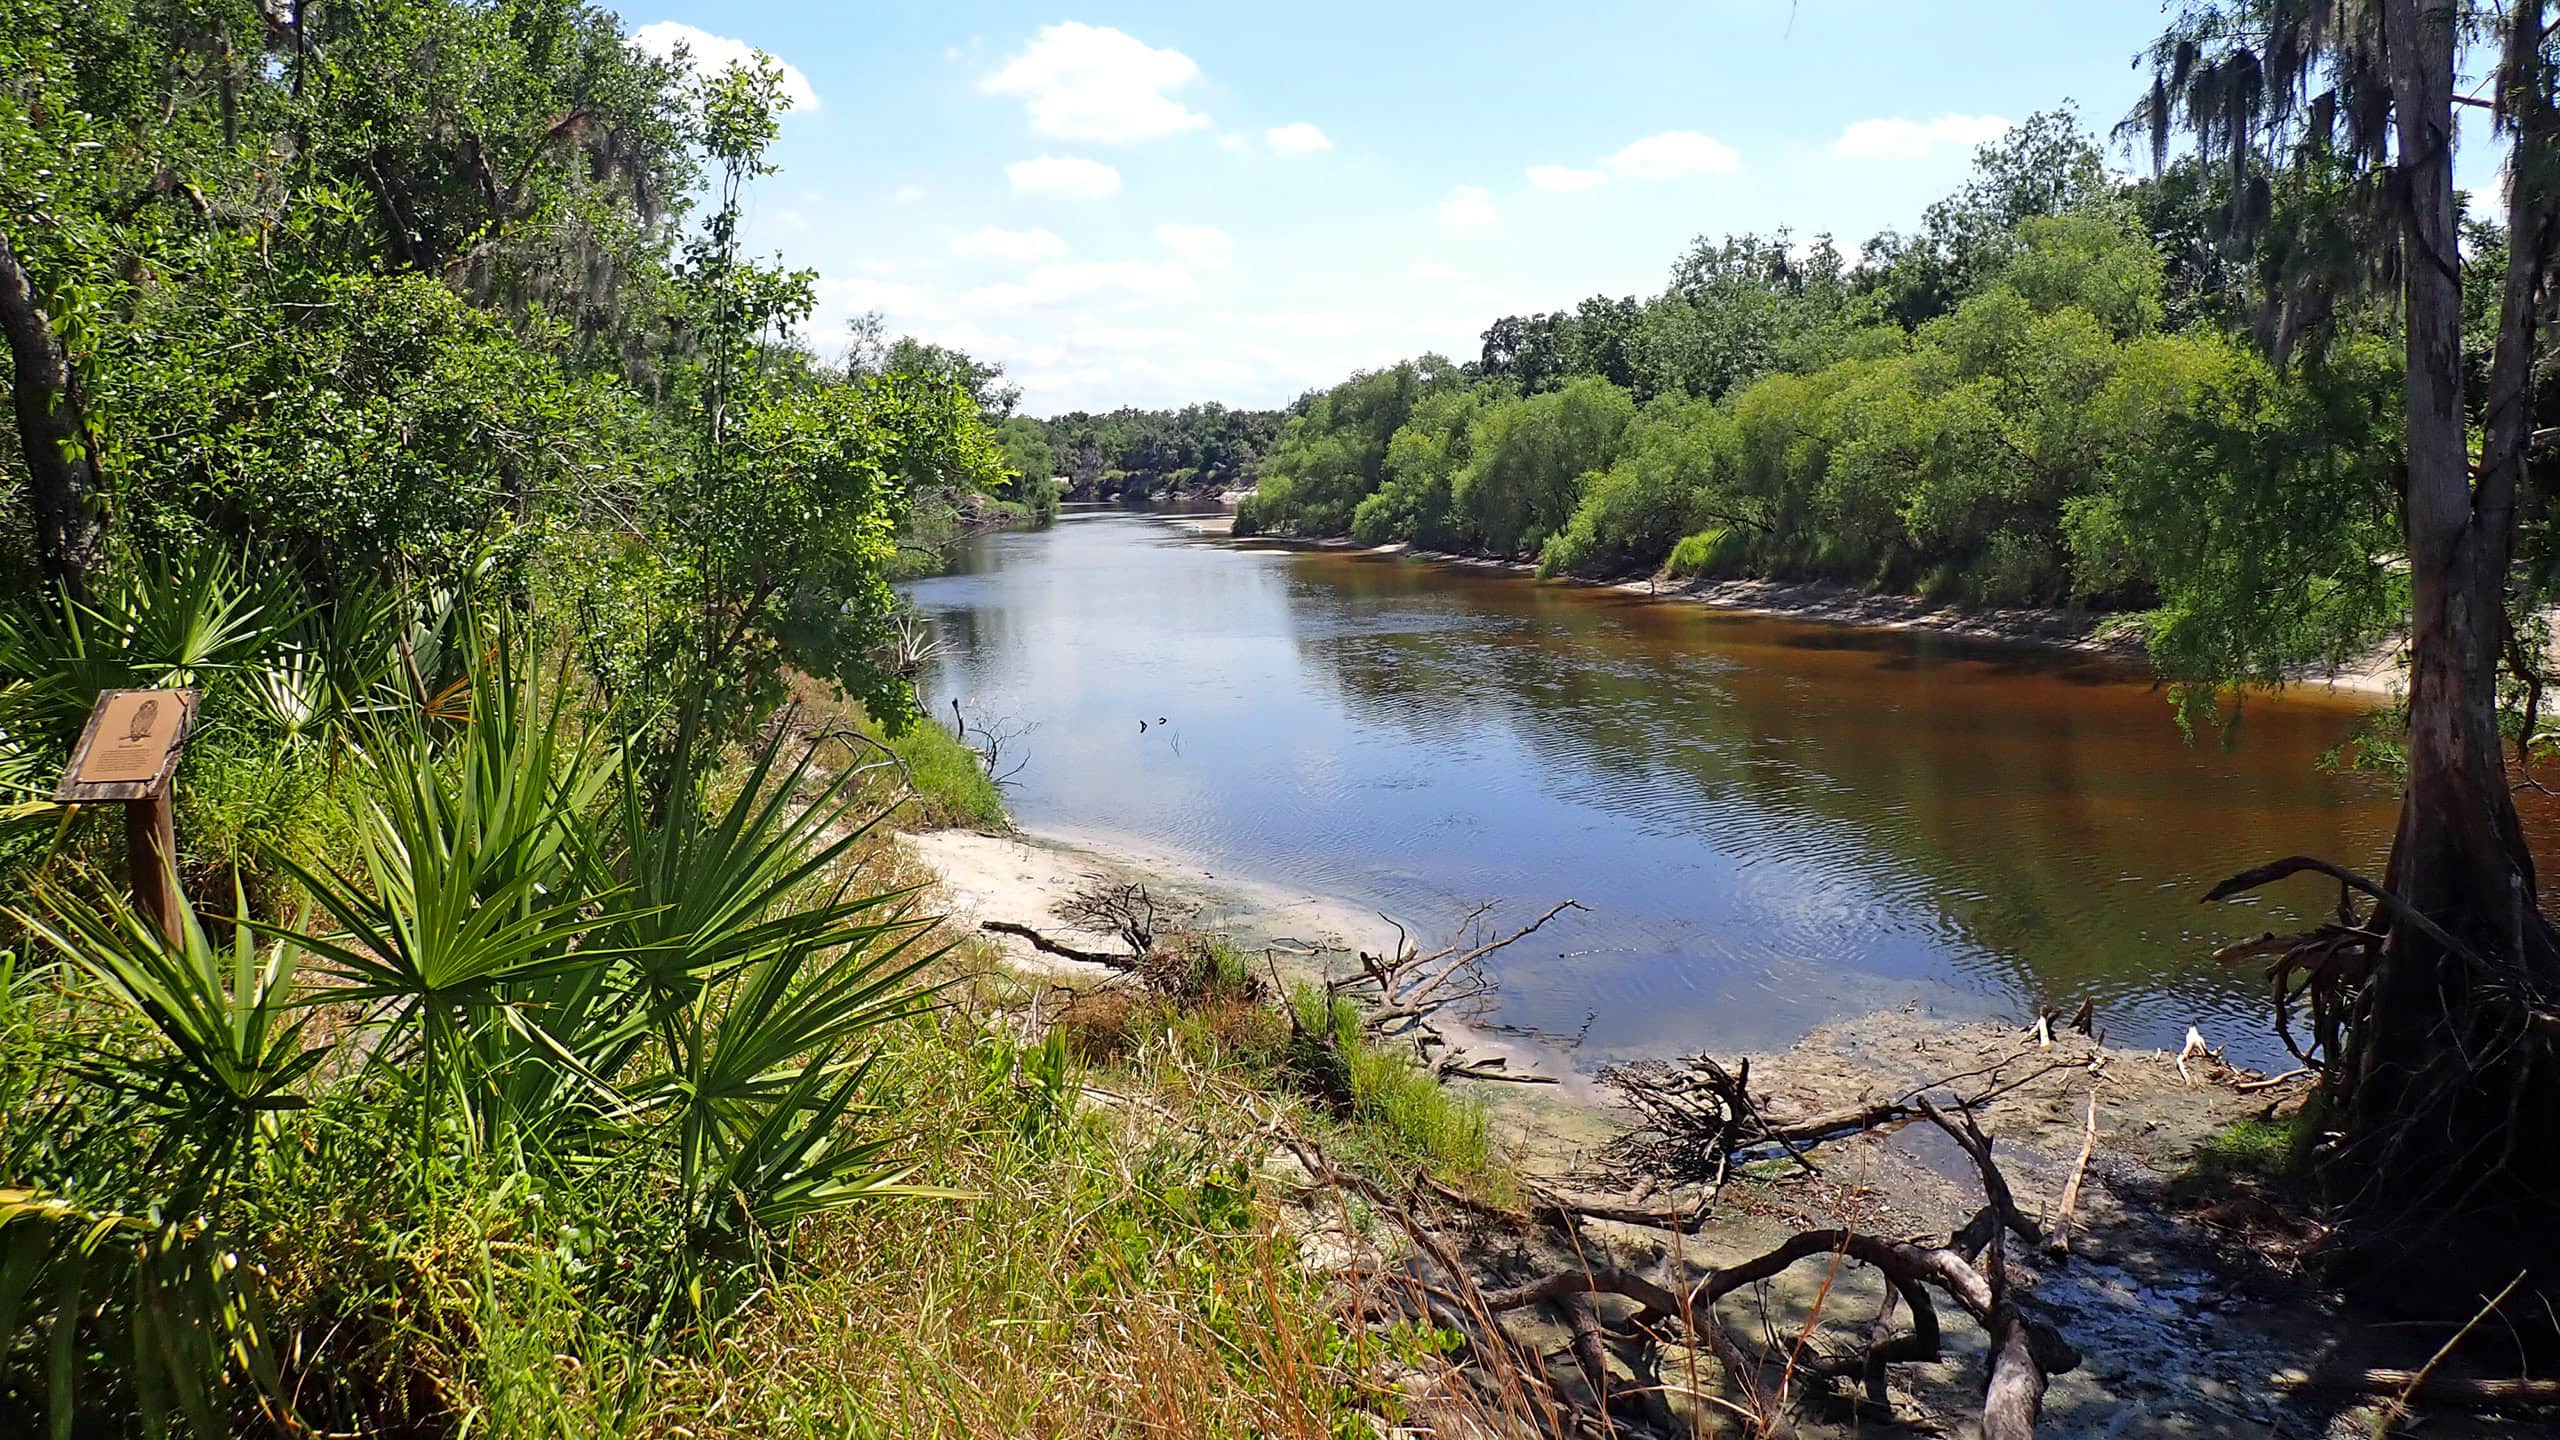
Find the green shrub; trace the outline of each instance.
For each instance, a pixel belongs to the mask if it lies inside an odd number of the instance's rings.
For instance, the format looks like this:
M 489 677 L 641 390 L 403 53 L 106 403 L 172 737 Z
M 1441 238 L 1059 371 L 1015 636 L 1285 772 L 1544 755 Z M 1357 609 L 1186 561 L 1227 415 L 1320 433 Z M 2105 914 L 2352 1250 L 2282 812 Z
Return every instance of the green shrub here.
M 1672 548 L 1667 564 L 1668 573 L 1675 578 L 1725 578 L 1740 573 L 1745 565 L 1749 547 L 1744 538 L 1733 528 L 1719 526 L 1699 531 L 1684 537 Z

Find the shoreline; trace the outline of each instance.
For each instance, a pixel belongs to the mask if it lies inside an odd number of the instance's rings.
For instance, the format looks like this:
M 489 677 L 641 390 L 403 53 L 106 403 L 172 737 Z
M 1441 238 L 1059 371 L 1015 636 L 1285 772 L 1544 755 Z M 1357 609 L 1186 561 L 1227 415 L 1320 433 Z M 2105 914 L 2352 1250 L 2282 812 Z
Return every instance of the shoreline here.
M 2310 1420 L 2299 1385 L 2312 1356 L 2397 1364 L 2395 1353 L 2371 1336 L 2340 1336 L 2345 1315 L 2325 1296 L 2270 1283 L 2253 1217 L 2239 1225 L 2181 1195 L 2181 1175 L 2226 1128 L 2300 1099 L 2305 1086 L 2202 1058 L 2114 1046 L 2064 1031 L 2044 1042 L 2013 1020 L 1959 1020 L 1897 1007 L 1827 1021 L 1790 1045 L 1748 1056 L 1755 1102 L 1780 1116 L 1818 1113 L 1926 1089 L 1941 1096 L 1997 1087 L 1998 1097 L 1976 1110 L 1998 1143 L 2003 1173 L 2031 1212 L 2043 1214 L 2085 1164 L 2069 1262 L 2021 1250 L 2011 1261 L 2087 1357 L 2080 1368 L 2052 1378 L 2042 1434 L 2096 1439 L 2118 1435 L 2125 1412 L 2146 1413 L 2186 1434 L 2260 1433 Z M 1392 939 L 1392 923 L 1353 903 L 1225 874 L 1142 847 L 1052 831 L 1000 833 L 951 830 L 900 834 L 898 844 L 937 875 L 951 916 L 996 945 L 1007 968 L 1032 980 L 1089 985 L 1118 971 L 1041 955 L 1020 939 L 978 931 L 976 919 L 1006 919 L 1070 937 L 1048 908 L 1086 883 L 1142 881 L 1248 951 L 1296 947 L 1277 967 L 1294 979 L 1323 972 L 1313 945 L 1379 946 Z M 1969 1160 L 1930 1124 L 1897 1122 L 1825 1140 L 1801 1173 L 1781 1161 L 1739 1172 L 1713 1201 L 1713 1221 L 1689 1243 L 1697 1255 L 1739 1259 L 1805 1227 L 1842 1223 L 1875 1234 L 1950 1234 L 1982 1204 Z M 1556 1085 L 1452 1079 L 1449 1087 L 1480 1102 L 1509 1163 L 1543 1190 L 1613 1203 L 1601 1150 L 1633 1120 L 1622 1098 L 1554 1048 L 1444 1023 L 1452 1042 L 1481 1057 L 1506 1051 Z M 1924 1410 L 1961 1414 L 1978 1394 L 1970 1335 L 1950 1333 L 1949 1364 L 1917 1368 L 1909 1382 Z M 1596 1253 L 1639 1267 L 1664 1259 L 1663 1234 L 1653 1229 L 1594 1219 L 1584 1227 Z M 1762 1301 L 1789 1315 L 1818 1310 L 1827 1277 L 1808 1266 L 1776 1277 Z M 1810 1422 L 1807 1435 L 1855 1434 Z M 1675 1190 L 1638 1202 L 1672 1207 Z M 1861 1280 L 1856 1303 L 1882 1300 Z
M 1530 561 L 1424 549 L 1402 541 L 1371 545 L 1339 537 L 1229 536 L 1230 516 L 1183 520 L 1195 534 L 1252 551 L 1326 551 L 1392 557 L 1585 589 L 1608 590 L 1653 601 L 1859 629 L 1938 635 L 1974 643 L 2022 647 L 2122 664 L 2139 679 L 2152 680 L 2136 613 L 2060 608 L 1972 608 L 1916 596 L 1867 591 L 1829 581 L 1752 579 L 1671 581 L 1645 577 L 1603 580 L 1568 577 L 1541 579 Z M 2280 687 L 2251 687 L 2271 692 L 2303 690 L 2325 698 L 2366 702 L 2395 699 L 2405 687 L 2405 641 L 2395 635 L 2353 663 L 2333 670 L 2311 663 L 2293 668 Z

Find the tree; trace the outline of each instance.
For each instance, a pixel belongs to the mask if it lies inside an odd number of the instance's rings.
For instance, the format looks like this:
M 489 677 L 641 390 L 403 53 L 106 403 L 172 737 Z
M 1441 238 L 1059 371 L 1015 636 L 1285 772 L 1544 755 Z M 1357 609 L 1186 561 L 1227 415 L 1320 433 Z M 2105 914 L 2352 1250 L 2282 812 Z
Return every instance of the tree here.
M 1506 555 L 1535 550 L 1568 522 L 1581 499 L 1585 477 L 1613 465 L 1636 410 L 1627 392 L 1597 377 L 1582 377 L 1557 390 L 1492 406 L 1470 425 L 1470 462 L 1452 478 L 1451 498 L 1453 524 L 1488 554 Z
M 873 368 L 874 373 L 932 375 L 947 379 L 965 389 L 990 421 L 1010 418 L 1021 397 L 1021 387 L 1006 382 L 1001 364 L 977 360 L 963 351 L 903 335 L 887 347 Z
M 2457 1295 L 2529 1262 L 2545 1295 L 2560 1291 L 2560 1246 L 2547 1222 L 2560 1167 L 2551 1127 L 2560 1110 L 2553 1016 L 2560 1011 L 2560 940 L 2539 910 L 2535 868 L 2510 793 L 2498 708 L 2501 665 L 2520 653 L 2510 569 L 2531 432 L 2529 397 L 2560 215 L 2560 147 L 2555 147 L 2553 35 L 2546 0 L 2345 0 L 2315 4 L 2217 0 L 2189 5 L 2153 52 L 2154 89 L 2129 123 L 2149 130 L 2159 157 L 2180 128 L 2227 174 L 2233 229 L 2264 231 L 2276 173 L 2335 167 L 2348 175 L 2366 240 L 2361 277 L 2395 293 L 2405 340 L 2401 403 L 2406 459 L 2399 510 L 2411 601 L 2407 765 L 2401 817 L 2368 928 L 2381 942 L 2343 941 L 2332 964 L 2365 968 L 2363 983 L 2345 986 L 2336 1049 L 2323 1057 L 2322 1094 L 2334 1135 L 2316 1157 L 2356 1255 L 2384 1266 L 2392 1282 Z M 2496 130 L 2507 142 L 2509 252 L 2492 348 L 2478 464 L 2472 464 L 2465 403 L 2459 209 L 2452 181 L 2456 57 L 2471 36 L 2492 56 Z M 2216 894 L 2292 872 L 2280 865 L 2227 883 Z M 2281 272 L 2266 298 L 2285 299 Z

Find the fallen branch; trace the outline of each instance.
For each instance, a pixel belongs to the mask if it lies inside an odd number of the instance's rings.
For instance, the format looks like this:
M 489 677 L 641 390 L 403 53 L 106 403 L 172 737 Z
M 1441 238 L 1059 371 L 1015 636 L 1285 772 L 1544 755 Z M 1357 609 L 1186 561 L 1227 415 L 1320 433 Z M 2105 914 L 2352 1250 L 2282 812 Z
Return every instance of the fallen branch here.
M 2520 1270 L 2510 1281 L 2436 1350 L 2383 1410 L 2374 1427 L 2373 1434 L 2378 1440 L 2404 1412 L 2410 1400 L 2428 1381 L 2440 1363 L 2459 1346 L 2466 1337 L 2514 1293 L 2527 1277 L 2529 1270 Z
M 1027 940 L 1039 951 L 1079 962 L 1101 965 L 1120 971 L 1135 971 L 1141 963 L 1137 957 L 1117 953 L 1085 950 L 1053 940 L 1027 925 L 999 920 L 982 920 L 980 928 L 984 931 L 1015 936 Z
M 1750 1095 L 1750 1066 L 1747 1059 L 1730 1072 L 1708 1055 L 1695 1055 L 1676 1067 L 1657 1060 L 1604 1067 L 1597 1077 L 1643 1117 L 1643 1124 L 1611 1141 L 1603 1154 L 1627 1170 L 1684 1183 L 1721 1181 L 1730 1163 L 1755 1147 L 1775 1146 L 1808 1171 L 1815 1170 L 1805 1149 L 1841 1136 L 1898 1124 L 1920 1114 L 1915 1103 L 1924 1093 L 1980 1076 L 1997 1076 L 2009 1066 L 2038 1053 L 2030 1047 L 1993 1065 L 1947 1077 L 1895 1097 L 1801 1117 L 1773 1120 Z M 1996 1081 L 1980 1092 L 1950 1102 L 1958 1111 L 1975 1112 L 1995 1099 L 2058 1070 L 2091 1068 L 2091 1060 L 2051 1060 L 2013 1079 Z
M 2098 1096 L 2094 1087 L 2090 1093 L 2083 1145 L 2062 1191 L 2046 1248 L 2049 1255 L 2058 1261 L 2067 1258 L 2069 1250 L 2069 1235 L 2084 1177 L 2093 1155 L 2097 1137 Z
M 2450 1376 L 2400 1368 L 2381 1367 L 2350 1371 L 2319 1371 L 2296 1383 L 2295 1388 L 2332 1394 L 2374 1397 L 2394 1396 L 2402 1401 L 2471 1411 L 2502 1412 L 2560 1409 L 2560 1380 Z
M 1382 915 L 1396 930 L 1396 942 L 1386 955 L 1355 951 L 1359 970 L 1325 982 L 1328 993 L 1337 994 L 1364 988 L 1372 990 L 1363 1028 L 1382 1039 L 1411 1039 L 1416 1057 L 1439 1079 L 1458 1078 L 1526 1083 L 1556 1083 L 1547 1077 L 1497 1071 L 1501 1061 L 1465 1062 L 1434 1021 L 1442 1011 L 1456 1004 L 1488 1009 L 1498 985 L 1481 968 L 1486 958 L 1535 933 L 1566 911 L 1586 908 L 1568 898 L 1511 933 L 1488 938 L 1481 925 L 1493 902 L 1476 905 L 1461 918 L 1449 943 L 1429 953 L 1420 952 L 1399 923 Z M 1434 1063 L 1429 1054 L 1436 1047 L 1451 1052 Z
M 1995 1217 L 1995 1223 L 1986 1226 L 1979 1220 L 1966 1228 L 1968 1232 L 1980 1227 L 1983 1231 L 1977 1246 L 1989 1249 L 1997 1257 L 1997 1229 L 2004 1226 L 2030 1245 L 2044 1244 L 2042 1229 L 2019 1209 L 2004 1176 L 1990 1157 L 1991 1141 L 1974 1122 L 1969 1111 L 1959 1110 L 1960 1126 L 1923 1095 L 1918 1102 L 1922 1113 L 1958 1143 L 1973 1161 L 1981 1177 L 1988 1201 L 1985 1213 Z

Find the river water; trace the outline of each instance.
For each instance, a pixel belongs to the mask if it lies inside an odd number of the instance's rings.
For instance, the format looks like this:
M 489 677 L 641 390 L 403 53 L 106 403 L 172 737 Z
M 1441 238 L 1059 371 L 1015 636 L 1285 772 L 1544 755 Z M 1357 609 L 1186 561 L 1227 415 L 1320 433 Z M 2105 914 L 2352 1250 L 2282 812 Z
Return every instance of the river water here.
M 2389 782 L 2318 764 L 2354 725 L 2359 707 L 2319 692 L 2250 702 L 2232 734 L 2183 740 L 2162 695 L 2120 665 L 1937 637 L 1793 622 L 1377 554 L 1259 550 L 1200 535 L 1180 518 L 1113 512 L 1072 513 L 1050 530 L 986 534 L 961 547 L 953 572 L 909 588 L 946 649 L 924 686 L 931 704 L 1025 727 L 1010 805 L 1022 825 L 1177 853 L 1213 871 L 1361 901 L 1434 932 L 1481 899 L 1522 920 L 1567 897 L 1587 905 L 1500 957 L 1503 1021 L 1586 1038 L 1582 1058 L 1779 1046 L 1823 1019 L 1894 1005 L 2016 1017 L 2090 1001 L 2113 1041 L 2175 1046 L 2191 1023 L 2238 1060 L 2274 1061 L 2256 968 L 2217 968 L 2212 946 L 2299 918 L 2283 904 L 2200 906 L 2212 881 L 2272 857 L 2302 852 L 2378 866 L 2397 802 Z M 2328 897 L 2307 879 L 2280 887 L 2280 900 L 2317 910 Z

